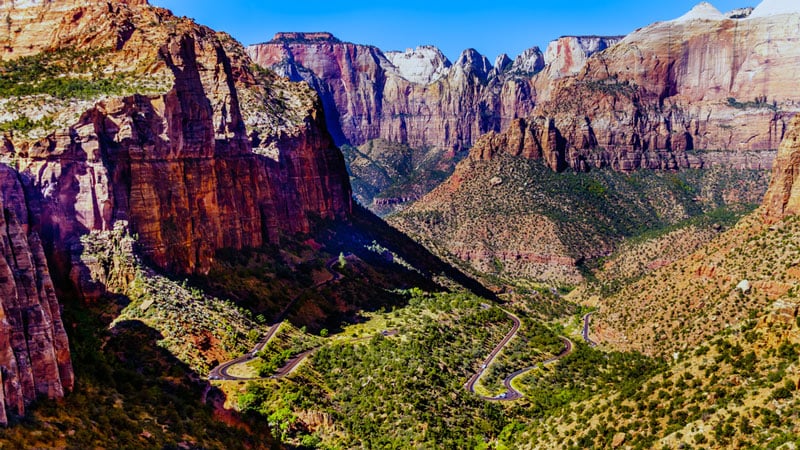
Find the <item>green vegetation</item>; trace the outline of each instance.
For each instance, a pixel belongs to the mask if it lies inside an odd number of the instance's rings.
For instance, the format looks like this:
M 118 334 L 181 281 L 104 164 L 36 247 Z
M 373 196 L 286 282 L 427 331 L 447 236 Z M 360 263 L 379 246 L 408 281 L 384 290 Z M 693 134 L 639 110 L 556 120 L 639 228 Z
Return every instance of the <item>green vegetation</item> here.
M 489 396 L 497 395 L 506 391 L 502 381 L 511 373 L 522 368 L 535 366 L 537 363 L 559 354 L 563 351 L 564 345 L 558 334 L 540 322 L 520 314 L 521 326 L 519 331 L 490 367 L 480 381 L 482 386 L 486 388 Z
M 741 102 L 737 101 L 734 97 L 729 97 L 727 100 L 727 104 L 732 107 L 739 109 L 760 109 L 762 108 L 777 111 L 778 109 L 776 101 L 769 103 L 766 96 L 758 96 L 753 101 Z
M 555 173 L 539 161 L 505 155 L 501 155 L 489 161 L 475 162 L 468 176 L 463 176 L 458 190 L 413 206 L 388 218 L 391 223 L 420 240 L 456 265 L 461 260 L 450 253 L 480 250 L 487 256 L 471 260 L 471 270 L 477 273 L 498 275 L 506 279 L 525 277 L 556 283 L 577 283 L 582 277 L 577 271 L 548 273 L 548 267 L 540 268 L 521 259 L 504 259 L 500 265 L 492 263 L 500 255 L 529 252 L 537 254 L 562 256 L 587 263 L 619 245 L 623 240 L 678 226 L 689 219 L 714 211 L 708 220 L 727 220 L 726 215 L 734 215 L 760 200 L 766 187 L 768 174 L 762 171 L 719 170 L 685 170 L 675 173 L 644 171 L 627 174 L 601 169 L 585 173 Z M 468 250 L 464 247 L 463 229 L 480 230 Z M 503 184 L 492 186 L 492 177 L 502 178 Z M 749 192 L 736 199 L 731 192 Z M 743 204 L 743 207 L 730 207 L 729 203 Z
M 285 410 L 284 419 L 273 427 L 285 438 L 300 442 L 305 438 L 304 432 L 291 426 L 304 411 L 318 411 L 330 417 L 337 429 L 315 434 L 317 438 L 328 444 L 349 447 L 356 445 L 383 448 L 421 445 L 439 448 L 473 448 L 486 436 L 496 435 L 504 426 L 502 407 L 482 401 L 464 391 L 463 385 L 477 364 L 505 333 L 510 323 L 506 315 L 496 307 L 485 309 L 480 298 L 466 294 L 426 294 L 414 289 L 410 294 L 407 307 L 387 314 L 397 326 L 398 335 L 387 338 L 380 333 L 367 340 L 335 340 L 319 349 L 310 360 L 285 382 L 290 388 L 271 381 L 251 383 L 239 402 L 244 411 L 270 418 L 275 411 Z M 343 333 L 345 337 L 352 332 L 347 328 Z
M 45 94 L 61 99 L 79 98 L 86 99 L 101 95 L 122 93 L 126 87 L 123 75 L 106 75 L 100 63 L 103 54 L 112 50 L 108 49 L 79 50 L 72 48 L 64 48 L 58 50 L 50 51 L 6 61 L 0 62 L 0 97 L 14 97 Z
M 590 91 L 594 91 L 609 95 L 619 95 L 631 98 L 639 89 L 637 85 L 627 80 L 620 82 L 615 74 L 614 75 L 606 79 L 583 81 L 579 85 Z
M 405 145 L 390 142 L 377 138 L 359 147 L 345 145 L 341 148 L 351 175 L 354 196 L 361 204 L 369 207 L 378 214 L 384 214 L 394 211 L 402 199 L 415 199 L 421 197 L 443 181 L 452 173 L 457 160 L 443 151 L 433 148 L 415 149 Z
M 257 421 L 243 422 L 250 430 L 225 424 L 214 414 L 213 407 L 203 402 L 205 387 L 190 368 L 158 343 L 162 338 L 159 332 L 137 320 L 119 322 L 109 329 L 109 318 L 128 301 L 125 296 L 110 296 L 90 305 L 71 299 L 64 299 L 64 319 L 69 337 L 76 382 L 75 390 L 60 401 L 39 400 L 24 418 L 19 418 L 7 429 L 0 430 L 0 442 L 7 448 L 58 448 L 75 449 L 98 448 L 177 448 L 188 446 L 194 448 L 271 448 L 274 441 L 268 428 Z
M 258 359 L 256 366 L 256 372 L 259 377 L 267 377 L 272 375 L 280 368 L 284 366 L 291 357 L 312 349 L 321 345 L 322 340 L 305 332 L 305 330 L 299 329 L 288 323 L 283 323 L 280 328 L 273 337 L 261 351 L 257 353 Z
M 663 363 L 635 354 L 614 353 L 607 355 L 580 344 L 574 353 L 546 369 L 535 371 L 524 385 L 527 398 L 515 403 L 487 402 L 465 391 L 464 382 L 478 370 L 477 366 L 508 331 L 511 322 L 503 311 L 472 295 L 460 293 L 427 294 L 416 288 L 404 293 L 409 297 L 407 306 L 388 312 L 372 313 L 367 322 L 346 327 L 342 332 L 323 343 L 309 361 L 282 381 L 266 380 L 248 384 L 247 392 L 239 397 L 239 406 L 250 414 L 268 419 L 275 435 L 292 444 L 315 442 L 324 447 L 408 448 L 413 447 L 448 448 L 481 448 L 489 441 L 513 446 L 515 434 L 509 431 L 561 413 L 569 404 L 602 392 L 632 391 L 651 375 L 663 369 Z M 504 351 L 498 364 L 510 371 L 531 361 L 562 352 L 563 344 L 556 334 L 541 323 L 526 317 L 523 311 L 516 311 L 524 318 L 520 333 Z M 313 412 L 315 417 L 326 417 L 327 426 L 308 428 L 303 419 Z M 371 337 L 362 337 L 367 329 L 372 331 Z
M 740 327 L 722 334 L 707 345 L 698 347 L 693 354 L 653 371 L 642 369 L 648 375 L 637 375 L 633 365 L 629 364 L 631 381 L 626 380 L 609 395 L 599 392 L 574 396 L 553 415 L 541 422 L 517 429 L 514 437 L 520 442 L 530 442 L 545 448 L 554 445 L 572 449 L 609 446 L 616 434 L 625 433 L 627 445 L 636 448 L 684 448 L 700 444 L 715 448 L 777 448 L 788 442 L 799 443 L 800 436 L 793 432 L 800 410 L 794 379 L 787 377 L 786 372 L 796 365 L 797 345 L 787 341 L 776 342 L 768 337 L 786 327 L 782 324 L 756 325 L 757 320 L 744 322 Z M 589 371 L 573 374 L 592 383 L 591 367 Z M 570 362 L 566 357 L 560 367 L 565 372 L 569 371 Z M 603 364 L 585 353 L 581 360 Z M 554 395 L 563 397 L 569 394 L 558 391 Z M 544 378 L 537 381 L 539 386 L 546 384 Z M 616 358 L 610 353 L 608 360 Z
M 49 129 L 53 125 L 53 121 L 52 117 L 45 117 L 39 120 L 33 120 L 26 116 L 22 116 L 13 120 L 4 122 L 0 122 L 0 132 L 18 131 L 24 133 L 39 128 Z

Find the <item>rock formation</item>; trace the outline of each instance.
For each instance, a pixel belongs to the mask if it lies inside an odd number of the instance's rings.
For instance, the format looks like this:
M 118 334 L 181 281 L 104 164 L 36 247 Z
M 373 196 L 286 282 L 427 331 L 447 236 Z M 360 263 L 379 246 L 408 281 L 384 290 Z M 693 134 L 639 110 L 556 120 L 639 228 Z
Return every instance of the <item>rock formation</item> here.
M 784 139 L 780 146 L 773 170 L 772 180 L 763 203 L 765 215 L 770 219 L 779 219 L 787 215 L 795 215 L 800 213 L 800 183 L 798 179 L 800 175 L 800 116 L 796 116 L 791 123 Z
M 0 30 L 0 42 L 4 43 L 3 61 L 17 61 L 17 71 L 33 78 L 34 91 L 14 103 L 0 102 L 2 119 L 41 120 L 34 131 L 18 130 L 5 134 L 0 147 L 0 160 L 18 167 L 19 175 L 4 167 L 2 197 L 5 212 L 5 266 L 18 278 L 3 277 L 1 305 L 5 315 L 3 336 L 11 341 L 4 358 L 0 358 L 7 410 L 17 413 L 38 393 L 57 398 L 73 386 L 69 355 L 52 284 L 47 271 L 48 262 L 59 282 L 59 291 L 93 299 L 102 291 L 78 257 L 82 249 L 80 237 L 93 230 L 112 230 L 117 221 L 127 221 L 145 259 L 159 268 L 178 273 L 206 273 L 218 249 L 253 247 L 278 240 L 279 235 L 310 231 L 312 218 L 346 218 L 351 211 L 350 186 L 342 157 L 325 128 L 325 118 L 317 96 L 309 87 L 284 80 L 269 72 L 255 70 L 243 47 L 227 36 L 138 1 L 88 2 L 58 0 L 2 3 L 0 9 L 11 25 Z M 26 65 L 32 61 L 45 68 L 30 74 Z M 63 85 L 84 87 L 82 91 L 58 90 Z M 50 72 L 61 74 L 59 83 L 49 81 Z M 0 91 L 1 99 L 15 95 Z M 50 106 L 34 108 L 44 100 Z
M 768 167 L 791 116 L 800 109 L 800 96 L 794 86 L 800 72 L 800 51 L 794 41 L 800 21 L 800 12 L 794 3 L 781 0 L 768 0 L 754 9 L 744 8 L 724 14 L 708 3 L 701 3 L 680 18 L 644 27 L 625 37 L 563 37 L 551 43 L 544 54 L 532 48 L 512 63 L 506 55 L 500 55 L 491 69 L 487 60 L 468 50 L 451 66 L 434 49 L 427 47 L 387 57 L 376 48 L 340 42 L 334 39 L 290 39 L 280 34 L 271 42 L 247 48 L 257 62 L 298 80 L 304 79 L 321 92 L 332 127 L 339 127 L 338 141 L 358 145 L 376 137 L 416 147 L 435 146 L 456 150 L 472 147 L 483 134 L 505 130 L 521 118 L 530 118 L 527 124 L 544 123 L 563 138 L 561 149 L 551 149 L 554 160 L 565 160 L 558 168 L 585 170 L 599 166 L 627 172 L 641 168 L 674 170 L 683 167 L 706 167 L 709 163 L 736 164 L 746 158 L 755 167 Z M 696 151 L 723 151 L 708 158 L 696 155 Z M 531 130 L 534 135 L 546 132 Z
M 492 65 L 474 50 L 465 51 L 454 65 L 436 48 L 422 47 L 404 52 L 384 52 L 374 47 L 341 42 L 335 39 L 317 40 L 289 38 L 288 34 L 280 33 L 270 42 L 249 47 L 248 52 L 256 62 L 296 81 L 304 80 L 316 89 L 322 98 L 331 131 L 338 144 L 360 145 L 370 140 L 381 138 L 394 142 L 405 143 L 415 148 L 430 146 L 458 150 L 469 147 L 474 139 L 487 131 L 503 129 L 507 119 L 527 115 L 530 111 L 530 90 L 527 82 L 519 84 L 513 76 L 507 83 L 487 79 Z
M 23 188 L 15 171 L 0 163 L 0 205 L 4 214 L 0 217 L 0 369 L 0 382 L 3 388 L 0 392 L 0 424 L 8 424 L 8 413 L 24 415 L 26 405 L 39 396 L 60 397 L 73 388 L 74 382 L 67 337 L 61 318 L 61 313 L 39 236 L 30 226 L 28 205 Z
M 526 50 L 513 61 L 506 55 L 500 55 L 493 66 L 484 56 L 471 49 L 465 50 L 453 65 L 435 47 L 425 46 L 403 52 L 384 52 L 374 47 L 342 42 L 327 33 L 278 33 L 272 41 L 248 47 L 248 52 L 256 62 L 296 81 L 305 80 L 319 92 L 324 104 L 329 126 L 338 144 L 361 145 L 370 140 L 381 139 L 406 144 L 414 148 L 433 147 L 457 151 L 469 148 L 485 132 L 503 130 L 516 118 L 529 116 L 537 99 L 532 82 L 532 76 L 545 68 L 546 56 L 536 47 Z M 613 44 L 618 38 L 564 38 L 558 42 L 576 42 L 576 48 L 566 45 L 564 53 L 555 47 L 548 52 L 552 62 L 565 71 L 573 71 L 575 66 L 592 54 Z
M 601 37 L 597 36 L 565 36 L 551 42 L 544 53 L 544 62 L 547 67 L 547 79 L 555 79 L 578 74 L 590 56 L 614 45 L 622 40 L 624 36 Z
M 612 47 L 589 58 L 577 75 L 547 83 L 537 79 L 538 103 L 533 114 L 554 125 L 564 139 L 564 158 L 568 166 L 576 170 L 604 167 L 627 171 L 645 168 L 670 170 L 693 165 L 686 151 L 705 150 L 722 150 L 732 155 L 776 149 L 784 135 L 788 120 L 800 109 L 800 96 L 795 87 L 800 71 L 800 50 L 795 43 L 796 30 L 800 24 L 800 14 L 764 15 L 756 8 L 752 15 L 733 14 L 742 19 L 730 19 L 708 4 L 701 4 L 679 19 L 654 24 L 634 32 Z M 769 153 L 756 158 L 769 165 Z

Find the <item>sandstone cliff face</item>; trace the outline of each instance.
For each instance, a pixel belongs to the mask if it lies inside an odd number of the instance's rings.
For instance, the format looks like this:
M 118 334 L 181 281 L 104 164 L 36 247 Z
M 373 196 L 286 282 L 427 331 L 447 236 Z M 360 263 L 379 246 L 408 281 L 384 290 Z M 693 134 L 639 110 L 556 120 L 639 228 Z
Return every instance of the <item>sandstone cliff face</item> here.
M 329 36 L 313 40 L 279 35 L 273 41 L 247 49 L 257 62 L 265 67 L 279 67 L 283 74 L 308 81 L 322 94 L 332 127 L 339 126 L 338 141 L 358 145 L 376 137 L 417 147 L 434 145 L 457 150 L 471 147 L 483 134 L 507 129 L 519 117 L 546 124 L 563 138 L 563 148 L 546 149 L 565 161 L 561 167 L 584 171 L 597 166 L 623 171 L 704 167 L 711 163 L 739 165 L 744 158 L 751 167 L 771 167 L 771 160 L 784 135 L 788 121 L 800 108 L 800 99 L 793 82 L 800 74 L 800 52 L 794 41 L 800 15 L 792 11 L 750 14 L 749 9 L 723 14 L 706 3 L 675 20 L 653 24 L 624 37 L 563 37 L 551 43 L 544 54 L 532 48 L 513 63 L 503 54 L 489 71 L 488 62 L 466 51 L 444 74 L 445 63 L 429 54 L 404 53 L 404 64 L 413 59 L 418 76 L 394 65 L 377 48 L 339 42 Z M 724 151 L 705 158 L 694 151 Z M 763 5 L 759 9 L 768 12 L 773 10 Z
M 585 64 L 589 57 L 610 47 L 622 40 L 625 36 L 611 36 L 607 37 L 595 36 L 565 36 L 549 43 L 544 55 L 544 62 L 547 67 L 547 75 L 550 80 L 578 74 Z
M 763 202 L 765 215 L 770 219 L 779 219 L 788 215 L 795 215 L 800 213 L 800 183 L 798 179 L 800 175 L 800 116 L 796 116 L 791 122 L 785 138 L 781 144 L 775 162 L 771 183 Z
M 8 424 L 8 413 L 24 415 L 26 405 L 39 396 L 60 397 L 67 391 L 71 390 L 74 382 L 67 337 L 41 242 L 37 233 L 30 228 L 28 206 L 23 189 L 16 172 L 0 163 L 0 205 L 4 214 L 0 217 L 0 368 L 0 382 L 4 388 L 0 392 L 0 424 Z
M 129 220 L 133 233 L 138 233 L 145 253 L 157 266 L 179 272 L 204 272 L 217 248 L 256 246 L 281 234 L 309 230 L 309 213 L 325 218 L 344 217 L 349 211 L 349 187 L 342 158 L 324 129 L 324 116 L 311 89 L 251 72 L 243 49 L 226 36 L 169 15 L 166 10 L 122 4 L 103 4 L 55 12 L 45 3 L 45 15 L 59 36 L 83 37 L 84 46 L 109 50 L 100 57 L 110 66 L 126 62 L 124 67 L 145 77 L 168 77 L 172 86 L 162 94 L 101 97 L 68 128 L 34 142 L 7 139 L 7 151 L 17 159 L 33 193 L 42 196 L 42 227 L 46 236 L 56 242 L 68 242 L 89 230 L 110 230 L 115 219 Z M 108 49 L 106 36 L 116 35 L 121 24 L 130 29 L 129 38 L 118 50 Z M 12 49 L 23 48 L 34 38 L 23 31 L 10 37 Z M 84 36 L 80 32 L 87 23 L 107 25 L 110 29 L 95 28 L 95 35 Z M 30 11 L 11 10 L 12 21 L 22 24 Z
M 59 292 L 76 292 L 86 300 L 97 298 L 104 288 L 81 262 L 81 236 L 93 231 L 110 231 L 118 221 L 127 221 L 145 259 L 159 268 L 178 273 L 206 273 L 218 249 L 251 247 L 277 241 L 280 235 L 309 231 L 314 218 L 346 218 L 351 210 L 350 187 L 342 156 L 325 129 L 325 118 L 317 96 L 309 87 L 285 81 L 268 72 L 254 71 L 243 47 L 227 36 L 138 1 L 108 2 L 59 1 L 2 3 L 0 10 L 13 25 L 0 30 L 4 61 L 40 61 L 46 68 L 30 83 L 45 85 L 49 65 L 59 68 L 71 62 L 57 60 L 90 56 L 87 66 L 76 66 L 60 80 L 81 86 L 105 76 L 108 83 L 93 85 L 75 98 L 45 88 L 9 102 L 13 94 L 0 92 L 1 121 L 23 117 L 38 120 L 58 106 L 51 119 L 32 132 L 13 131 L 3 136 L 0 160 L 18 166 L 20 182 L 3 184 L 7 242 L 7 266 L 24 279 L 1 283 L 6 292 L 0 300 L 7 322 L 5 335 L 11 342 L 5 358 L 0 359 L 8 409 L 17 412 L 38 393 L 57 398 L 73 386 L 68 350 L 43 249 L 54 271 L 53 277 L 72 286 L 58 284 Z M 8 351 L 21 352 L 28 338 L 29 362 L 19 355 L 12 359 Z M 19 261 L 25 247 L 30 247 L 28 261 Z M 10 294 L 25 289 L 17 301 Z
M 328 33 L 280 33 L 268 43 L 248 47 L 247 51 L 259 65 L 270 68 L 292 80 L 305 81 L 319 93 L 326 113 L 327 123 L 336 143 L 357 146 L 369 145 L 373 141 L 403 144 L 423 153 L 425 162 L 417 168 L 419 182 L 411 183 L 401 178 L 392 178 L 373 185 L 356 179 L 358 199 L 377 213 L 390 212 L 409 199 L 423 194 L 439 181 L 440 174 L 428 175 L 431 165 L 451 173 L 457 152 L 470 148 L 483 134 L 507 129 L 516 119 L 532 115 L 538 89 L 548 89 L 552 80 L 573 72 L 593 53 L 601 51 L 616 42 L 618 38 L 562 38 L 563 45 L 551 46 L 548 55 L 550 66 L 545 65 L 545 57 L 537 46 L 527 50 L 513 60 L 506 55 L 497 56 L 494 66 L 475 50 L 465 50 L 453 64 L 435 47 L 426 46 L 399 52 L 382 52 L 374 47 L 341 42 Z M 398 160 L 395 155 L 375 159 L 377 172 L 393 173 L 402 171 L 401 167 L 385 165 L 378 161 Z
M 378 138 L 407 144 L 415 148 L 431 146 L 453 150 L 468 148 L 483 132 L 503 130 L 513 118 L 528 116 L 533 105 L 533 97 L 528 70 L 541 70 L 542 55 L 538 49 L 531 49 L 514 63 L 505 66 L 505 71 L 496 70 L 486 58 L 473 50 L 466 50 L 452 65 L 436 48 L 428 47 L 386 54 L 374 47 L 340 42 L 334 38 L 320 39 L 319 34 L 314 36 L 279 33 L 271 42 L 248 47 L 248 52 L 259 65 L 273 69 L 294 80 L 305 80 L 320 93 L 337 143 L 359 145 Z
M 589 58 L 577 75 L 548 82 L 537 80 L 538 103 L 533 114 L 551 120 L 565 140 L 564 157 L 568 166 L 580 171 L 594 167 L 610 167 L 616 170 L 627 171 L 643 168 L 671 170 L 694 165 L 687 150 L 723 150 L 733 155 L 776 149 L 784 135 L 788 121 L 800 107 L 800 97 L 793 82 L 800 76 L 800 51 L 795 42 L 796 31 L 800 23 L 800 13 L 730 19 L 708 5 L 673 21 L 658 23 L 634 32 L 612 47 Z M 770 154 L 756 155 L 760 165 L 770 167 Z

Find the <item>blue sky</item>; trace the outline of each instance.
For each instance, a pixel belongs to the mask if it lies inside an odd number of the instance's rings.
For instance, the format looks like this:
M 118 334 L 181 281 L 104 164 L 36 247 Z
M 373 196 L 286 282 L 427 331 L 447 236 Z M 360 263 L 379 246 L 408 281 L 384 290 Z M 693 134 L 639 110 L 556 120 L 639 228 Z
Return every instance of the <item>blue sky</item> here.
M 150 0 L 151 4 L 168 8 L 178 15 L 192 17 L 200 23 L 229 33 L 245 44 L 268 41 L 277 31 L 328 31 L 345 41 L 375 45 L 384 50 L 399 50 L 429 44 L 438 46 L 450 60 L 455 60 L 463 49 L 474 48 L 492 60 L 500 53 L 508 53 L 512 58 L 527 48 L 537 45 L 544 49 L 549 41 L 563 35 L 608 35 L 625 34 L 653 22 L 676 18 L 692 8 L 700 0 L 671 0 L 664 2 L 629 0 L 590 1 L 586 0 L 513 1 L 491 0 L 474 1 L 392 0 L 326 0 L 226 0 Z M 723 12 L 742 6 L 756 6 L 759 0 L 718 0 L 711 3 Z

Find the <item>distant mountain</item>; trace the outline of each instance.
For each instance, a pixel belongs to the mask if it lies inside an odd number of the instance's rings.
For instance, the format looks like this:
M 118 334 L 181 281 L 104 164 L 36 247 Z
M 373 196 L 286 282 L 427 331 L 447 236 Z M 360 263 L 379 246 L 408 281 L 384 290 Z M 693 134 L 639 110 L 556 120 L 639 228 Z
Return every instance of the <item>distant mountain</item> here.
M 471 49 L 465 50 L 453 64 L 436 47 L 426 46 L 399 52 L 384 52 L 375 47 L 342 42 L 327 33 L 278 33 L 272 41 L 248 47 L 248 53 L 259 64 L 295 81 L 306 81 L 321 95 L 329 127 L 338 145 L 361 146 L 375 139 L 407 145 L 436 159 L 435 165 L 452 166 L 456 154 L 471 147 L 486 132 L 504 130 L 514 119 L 532 115 L 537 96 L 533 77 L 544 69 L 547 59 L 554 68 L 542 76 L 548 79 L 573 74 L 587 57 L 617 42 L 620 38 L 563 37 L 544 54 L 535 46 L 512 60 L 505 55 L 499 55 L 494 68 L 486 57 Z M 383 198 L 383 189 L 374 189 L 376 194 L 358 198 L 369 206 L 375 198 Z M 398 167 L 387 167 L 390 172 L 397 171 Z M 408 187 L 413 193 L 420 190 Z
M 374 139 L 403 144 L 418 150 L 437 148 L 436 157 L 446 162 L 450 154 L 475 146 L 483 135 L 507 130 L 516 120 L 525 119 L 531 135 L 541 135 L 543 123 L 559 138 L 546 143 L 526 143 L 540 148 L 554 170 L 608 167 L 624 172 L 642 168 L 667 170 L 714 165 L 737 166 L 742 151 L 753 152 L 754 165 L 768 168 L 791 116 L 800 109 L 800 98 L 792 83 L 800 73 L 800 52 L 793 40 L 800 16 L 792 3 L 764 2 L 757 8 L 742 8 L 723 14 L 708 3 L 701 3 L 678 19 L 652 24 L 623 37 L 571 36 L 553 41 L 544 53 L 532 47 L 514 60 L 500 54 L 493 67 L 486 58 L 468 49 L 452 64 L 433 46 L 385 53 L 374 47 L 340 42 L 328 34 L 316 34 L 312 40 L 302 33 L 279 33 L 272 41 L 247 48 L 255 61 L 295 80 L 306 80 L 320 93 L 337 143 L 359 146 Z M 370 195 L 357 197 L 368 206 L 404 197 L 395 192 L 409 190 L 408 198 L 416 197 L 421 187 L 400 183 L 391 189 L 395 194 L 384 197 L 382 189 L 372 185 Z M 704 150 L 733 152 L 704 154 Z

